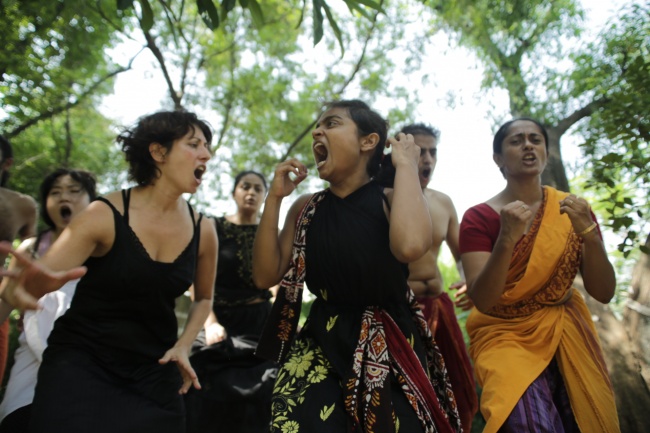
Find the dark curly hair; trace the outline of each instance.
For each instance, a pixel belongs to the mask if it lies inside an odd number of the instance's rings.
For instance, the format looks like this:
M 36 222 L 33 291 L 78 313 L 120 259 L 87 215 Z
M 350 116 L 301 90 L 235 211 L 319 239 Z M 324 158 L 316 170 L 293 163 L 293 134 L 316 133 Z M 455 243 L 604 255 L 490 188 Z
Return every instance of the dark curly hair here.
M 387 133 L 389 125 L 388 121 L 372 109 L 364 102 L 360 100 L 339 100 L 324 103 L 324 111 L 335 108 L 341 108 L 346 109 L 350 117 L 356 125 L 359 138 L 374 133 L 379 134 L 379 140 L 374 152 L 367 164 L 366 171 L 370 177 L 375 176 L 379 171 L 384 149 L 387 139 Z
M 149 151 L 150 143 L 160 143 L 168 152 L 172 148 L 174 141 L 178 140 L 197 127 L 203 132 L 208 143 L 212 141 L 212 132 L 207 122 L 199 119 L 195 113 L 184 111 L 161 111 L 141 118 L 133 128 L 124 130 L 117 138 L 117 142 L 121 145 L 129 166 L 129 177 L 140 186 L 150 185 L 159 175 L 159 170 Z
M 96 180 L 95 175 L 87 171 L 63 168 L 59 168 L 54 171 L 45 177 L 40 186 L 39 191 L 39 201 L 40 213 L 43 220 L 50 228 L 55 229 L 55 225 L 47 212 L 47 198 L 57 179 L 63 176 L 68 175 L 75 181 L 79 183 L 85 192 L 88 194 L 90 201 L 92 201 L 97 197 L 96 188 Z

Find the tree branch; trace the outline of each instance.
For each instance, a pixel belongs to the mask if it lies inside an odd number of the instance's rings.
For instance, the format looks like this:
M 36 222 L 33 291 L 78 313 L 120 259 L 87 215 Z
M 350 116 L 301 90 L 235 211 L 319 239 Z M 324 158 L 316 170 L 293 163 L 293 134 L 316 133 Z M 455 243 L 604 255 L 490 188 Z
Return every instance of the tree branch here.
M 360 54 L 359 58 L 346 81 L 344 82 L 339 90 L 335 92 L 335 95 L 341 95 L 354 79 L 364 63 L 368 47 L 374 35 L 377 25 L 377 19 L 380 12 L 376 12 L 373 17 L 370 28 L 365 38 L 361 54 Z M 315 125 L 318 119 L 314 119 L 292 142 L 278 161 L 279 162 L 286 160 L 294 149 L 311 130 Z
M 150 33 L 150 32 L 143 29 L 143 33 L 147 42 L 147 46 L 157 60 L 160 66 L 165 80 L 167 84 L 170 96 L 174 104 L 175 110 L 182 110 L 183 108 L 181 100 L 183 96 L 178 94 L 175 89 L 165 63 L 164 57 Z
M 558 122 L 554 129 L 555 129 L 559 138 L 572 126 L 580 120 L 591 115 L 596 109 L 605 105 L 609 102 L 609 98 L 599 98 L 592 101 L 572 113 L 568 116 Z
M 32 118 L 5 134 L 6 138 L 13 138 L 27 129 L 41 121 L 49 119 L 56 115 L 61 113 L 80 104 L 82 100 L 94 93 L 97 88 L 105 82 L 121 73 L 128 71 L 132 68 L 132 63 L 141 51 L 140 51 L 130 60 L 127 66 L 118 68 L 118 69 L 107 74 L 99 79 L 84 91 L 77 95 L 77 99 L 74 101 L 70 101 L 57 107 L 52 108 L 48 111 L 40 114 Z

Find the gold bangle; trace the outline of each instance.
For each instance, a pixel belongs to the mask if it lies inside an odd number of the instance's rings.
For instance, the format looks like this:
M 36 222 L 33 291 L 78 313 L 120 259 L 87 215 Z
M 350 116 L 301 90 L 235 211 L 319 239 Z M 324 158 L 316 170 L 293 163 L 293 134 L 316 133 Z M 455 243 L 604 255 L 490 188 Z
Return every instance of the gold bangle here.
M 591 225 L 584 230 L 578 233 L 576 233 L 577 235 L 582 237 L 587 234 L 591 232 L 596 229 L 597 225 L 596 221 L 595 223 L 594 221 Z

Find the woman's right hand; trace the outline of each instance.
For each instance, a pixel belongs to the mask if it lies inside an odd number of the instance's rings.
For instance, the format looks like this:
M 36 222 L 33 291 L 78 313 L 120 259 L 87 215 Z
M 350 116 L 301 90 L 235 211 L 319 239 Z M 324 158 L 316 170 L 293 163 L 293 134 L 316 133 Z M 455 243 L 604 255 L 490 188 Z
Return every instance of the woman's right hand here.
M 296 188 L 307 176 L 307 170 L 306 166 L 295 159 L 291 158 L 277 165 L 274 176 L 269 191 L 269 195 L 272 195 L 278 198 L 283 198 L 291 194 Z M 293 175 L 293 180 L 291 177 Z
M 510 244 L 515 245 L 525 233 L 529 222 L 533 217 L 533 213 L 528 206 L 522 201 L 516 200 L 516 201 L 509 203 L 502 208 L 500 213 L 501 227 L 499 237 Z
M 224 340 L 227 336 L 227 333 L 224 327 L 217 322 L 216 322 L 207 326 L 205 329 L 206 347 Z
M 0 242 L 0 253 L 14 255 L 19 267 L 11 270 L 0 270 L 0 276 L 4 276 L 0 289 L 0 296 L 5 302 L 22 311 L 27 309 L 34 310 L 38 309 L 37 300 L 45 294 L 58 289 L 70 280 L 81 278 L 88 270 L 84 267 L 77 267 L 67 271 L 53 271 L 26 255 L 14 250 L 8 242 Z

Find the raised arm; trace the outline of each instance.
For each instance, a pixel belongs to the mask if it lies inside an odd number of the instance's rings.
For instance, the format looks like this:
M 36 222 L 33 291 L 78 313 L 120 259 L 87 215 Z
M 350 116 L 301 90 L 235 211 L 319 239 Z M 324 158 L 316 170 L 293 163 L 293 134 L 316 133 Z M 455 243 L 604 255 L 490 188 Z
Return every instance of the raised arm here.
M 279 164 L 276 169 L 264 206 L 264 210 L 256 234 L 253 249 L 253 261 L 252 270 L 254 283 L 258 287 L 270 287 L 276 285 L 282 278 L 289 266 L 296 222 L 300 211 L 310 196 L 301 196 L 291 207 L 287 214 L 283 228 L 279 232 L 279 216 L 282 200 L 294 191 L 297 185 L 306 178 L 307 170 L 303 164 L 294 159 L 290 159 Z M 295 179 L 291 179 L 290 175 L 294 175 Z
M 512 253 L 516 244 L 523 235 L 528 222 L 533 216 L 532 212 L 520 201 L 515 201 L 503 207 L 501 211 L 501 228 L 493 249 L 491 253 L 485 252 L 468 252 L 461 255 L 467 285 L 469 297 L 477 308 L 482 312 L 487 312 L 497 303 L 504 290 Z
M 81 277 L 85 272 L 85 268 L 79 267 L 91 256 L 103 256 L 111 248 L 115 235 L 113 213 L 107 205 L 101 202 L 94 202 L 74 218 L 41 260 L 35 261 L 27 254 L 15 252 L 8 243 L 0 244 L 0 252 L 9 253 L 14 256 L 20 268 L 10 271 L 2 272 L 10 277 L 3 280 L 0 291 L 3 300 L 18 309 L 37 309 L 36 300 L 43 295 L 58 289 L 67 281 Z
M 424 255 L 432 245 L 432 226 L 427 203 L 422 191 L 417 174 L 417 167 L 420 151 L 419 147 L 414 143 L 413 136 L 400 133 L 397 139 L 393 138 L 388 139 L 392 149 L 392 162 L 396 170 L 393 192 L 388 195 L 391 205 L 389 218 L 390 222 L 390 229 L 389 234 L 391 251 L 398 260 L 404 263 L 415 261 Z
M 560 202 L 560 212 L 569 215 L 574 231 L 583 238 L 582 257 L 580 268 L 586 291 L 597 300 L 602 303 L 609 303 L 615 292 L 616 282 L 615 271 L 608 257 L 594 217 L 587 201 L 572 194 Z

